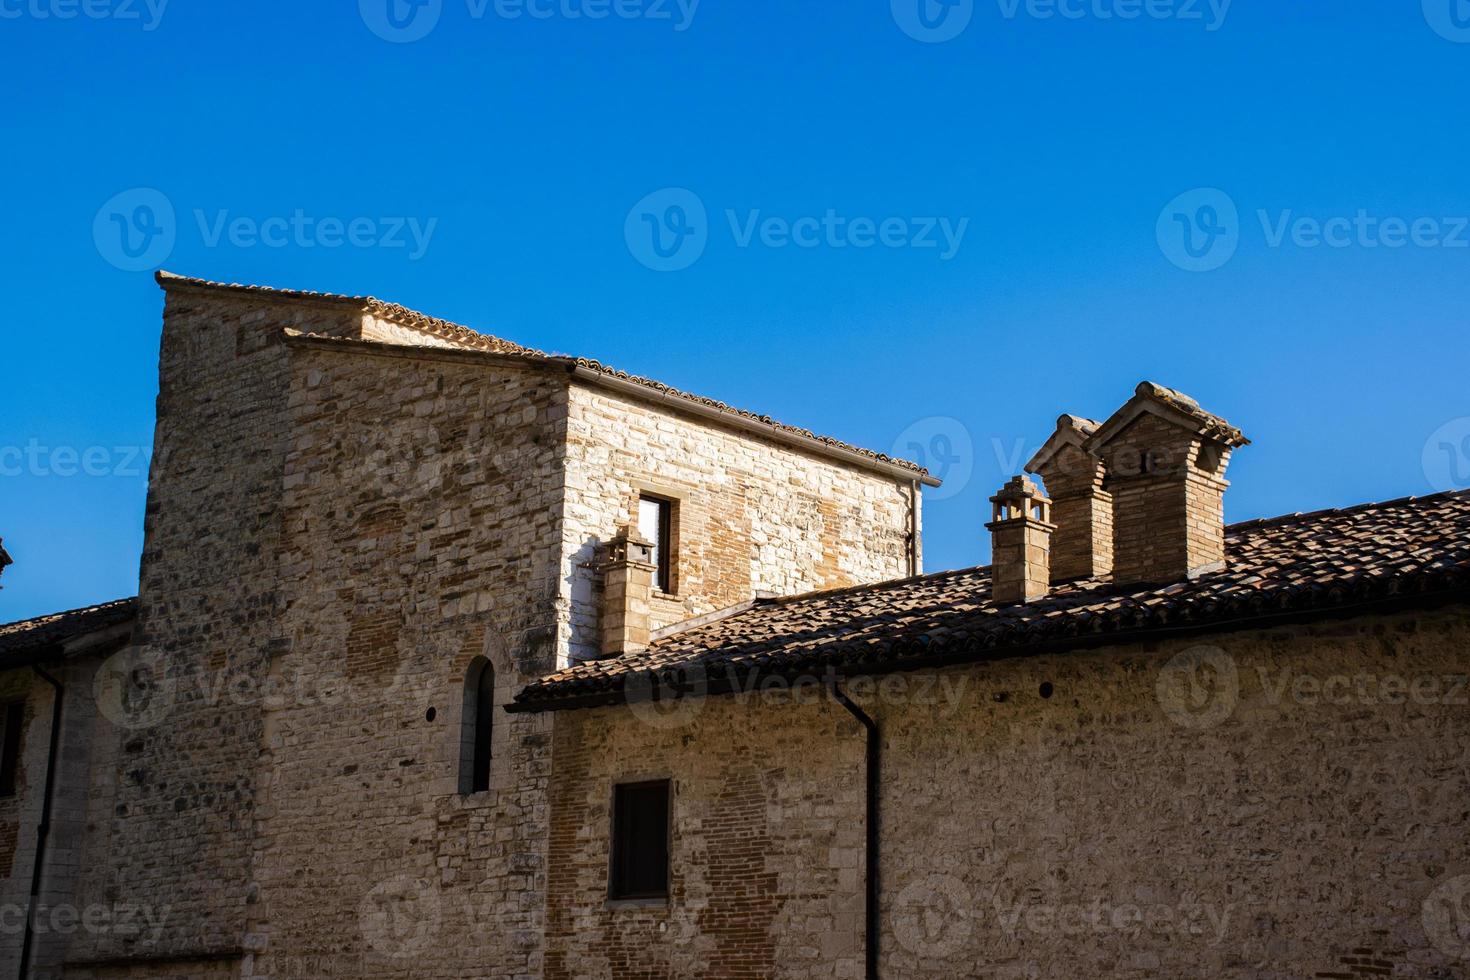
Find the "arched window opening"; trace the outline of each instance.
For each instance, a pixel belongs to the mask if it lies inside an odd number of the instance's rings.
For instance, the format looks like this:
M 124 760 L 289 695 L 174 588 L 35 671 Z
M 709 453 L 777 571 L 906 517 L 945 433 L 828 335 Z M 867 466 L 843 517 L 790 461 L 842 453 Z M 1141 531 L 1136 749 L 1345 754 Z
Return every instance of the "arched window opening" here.
M 467 794 L 487 791 L 490 787 L 491 762 L 495 700 L 494 669 L 488 661 L 479 658 L 472 663 L 466 676 L 461 745 L 461 792 Z

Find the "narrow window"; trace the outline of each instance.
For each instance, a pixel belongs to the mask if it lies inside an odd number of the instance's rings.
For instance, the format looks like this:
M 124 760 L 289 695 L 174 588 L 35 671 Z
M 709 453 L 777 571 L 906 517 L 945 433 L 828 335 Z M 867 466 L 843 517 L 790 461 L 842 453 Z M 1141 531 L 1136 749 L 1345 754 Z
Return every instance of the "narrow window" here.
M 614 797 L 609 896 L 614 899 L 665 899 L 669 893 L 670 783 L 661 781 L 615 786 Z
M 0 797 L 13 797 L 16 793 L 16 786 L 25 703 L 17 701 L 3 706 L 3 745 L 0 745 Z
M 495 700 L 493 667 L 482 658 L 473 662 L 466 677 L 463 719 L 461 729 L 461 766 L 460 787 L 462 794 L 486 792 L 490 787 L 491 762 Z
M 674 505 L 671 501 L 648 496 L 641 496 L 639 508 L 639 529 L 645 538 L 654 543 L 653 560 L 656 567 L 655 586 L 660 592 L 672 593 L 672 538 Z

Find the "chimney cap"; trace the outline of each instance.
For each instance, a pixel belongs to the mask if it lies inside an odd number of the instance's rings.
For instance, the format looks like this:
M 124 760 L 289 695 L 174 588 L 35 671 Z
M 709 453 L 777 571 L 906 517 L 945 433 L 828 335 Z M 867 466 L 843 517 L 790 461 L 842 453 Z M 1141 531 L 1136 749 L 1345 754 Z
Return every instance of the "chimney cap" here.
M 1083 417 L 1064 413 L 1058 419 L 1055 431 L 1025 466 L 1025 471 L 1029 473 L 1040 473 L 1056 455 L 1069 445 L 1075 446 L 1085 451 L 1086 440 L 1096 431 L 1100 423 Z
M 1107 419 L 1087 438 L 1084 448 L 1095 455 L 1134 420 L 1144 414 L 1153 414 L 1201 437 L 1234 449 L 1251 443 L 1241 430 L 1222 418 L 1204 410 L 1195 399 L 1178 391 L 1150 381 L 1143 381 L 1136 387 L 1134 396 Z
M 1006 483 L 998 493 L 990 498 L 993 505 L 993 520 L 985 526 L 993 531 L 998 527 L 1023 522 L 1049 530 L 1054 530 L 1056 526 L 1051 523 L 1051 499 L 1045 495 L 1033 481 L 1023 475 L 1017 475 Z
M 1011 478 L 996 495 L 989 498 L 994 502 L 1009 501 L 1027 499 L 1036 499 L 1045 500 L 1046 498 L 1036 483 L 1024 475 L 1018 475 Z

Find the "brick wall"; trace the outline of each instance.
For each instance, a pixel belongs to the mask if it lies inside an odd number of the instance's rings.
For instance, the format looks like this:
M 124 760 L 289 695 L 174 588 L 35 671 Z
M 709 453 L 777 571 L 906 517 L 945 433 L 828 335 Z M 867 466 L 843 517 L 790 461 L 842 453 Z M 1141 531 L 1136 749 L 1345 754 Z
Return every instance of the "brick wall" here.
M 851 693 L 884 725 L 884 977 L 1327 977 L 1372 975 L 1441 978 L 1463 975 L 1464 965 L 1431 938 L 1424 907 L 1469 872 L 1470 717 L 1464 651 L 1470 616 L 1457 612 L 1242 633 L 1195 642 L 1109 649 L 848 684 Z M 682 709 L 606 708 L 559 717 L 553 801 L 547 976 L 857 977 L 861 975 L 862 743 L 858 729 L 811 692 L 800 706 L 775 697 L 717 698 Z M 675 780 L 673 900 L 667 907 L 621 909 L 606 902 L 610 793 L 615 782 L 650 776 Z M 1395 677 L 1420 684 L 1420 695 L 1393 696 Z M 746 951 L 770 950 L 763 964 Z

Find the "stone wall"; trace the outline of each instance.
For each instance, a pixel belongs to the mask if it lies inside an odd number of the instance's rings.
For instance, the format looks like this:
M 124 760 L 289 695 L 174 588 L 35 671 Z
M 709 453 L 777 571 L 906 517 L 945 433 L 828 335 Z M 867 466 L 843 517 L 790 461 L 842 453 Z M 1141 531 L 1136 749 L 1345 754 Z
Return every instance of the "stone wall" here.
M 127 903 L 168 913 L 162 933 L 79 935 L 68 956 L 91 963 L 228 955 L 243 945 L 250 906 L 256 806 L 254 772 L 264 736 L 259 705 L 226 695 L 222 683 L 257 684 L 268 674 L 272 655 L 280 650 L 286 597 L 276 561 L 281 547 L 281 480 L 288 440 L 287 412 L 288 360 L 282 329 L 351 336 L 357 317 L 339 305 L 250 299 L 175 286 L 167 294 L 161 350 L 157 429 L 145 524 L 135 656 L 151 687 L 143 714 L 112 718 L 113 770 L 95 776 L 114 796 L 89 833 L 81 898 L 87 904 Z
M 851 694 L 884 725 L 882 974 L 887 977 L 1463 977 L 1465 902 L 1470 893 L 1470 703 L 1465 652 L 1470 616 L 1459 610 L 1234 634 L 1195 641 L 1107 649 L 847 683 Z M 830 706 L 813 683 L 800 692 L 716 698 L 679 708 L 603 708 L 559 717 L 553 801 L 547 976 L 856 977 L 861 976 L 862 742 L 858 727 Z M 614 783 L 653 775 L 675 780 L 672 903 L 624 909 L 606 903 L 610 795 Z
M 264 977 L 525 976 L 538 972 L 544 902 L 545 797 L 550 718 L 498 715 L 490 792 L 459 795 L 460 733 L 466 673 L 477 656 L 492 661 L 502 704 L 520 684 L 552 668 L 558 605 L 561 439 L 566 417 L 564 380 L 545 371 L 491 365 L 480 359 L 388 356 L 372 350 L 324 351 L 303 347 L 293 361 L 280 575 L 289 598 L 283 624 L 290 646 L 271 665 L 278 696 L 265 700 L 264 747 L 257 769 L 262 798 L 254 872 L 259 895 L 250 930 L 261 948 L 244 962 L 243 975 Z
M 656 596 L 651 613 L 655 629 L 748 600 L 760 593 L 784 595 L 904 577 L 908 571 L 910 484 L 904 480 L 846 466 L 719 425 L 654 408 L 643 401 L 579 382 L 571 386 L 567 446 L 563 573 L 569 588 L 569 618 L 563 655 L 571 661 L 597 656 L 601 582 L 596 570 L 600 547 L 624 524 L 636 520 L 640 492 L 675 500 L 673 594 Z
M 16 796 L 0 799 L 0 974 L 16 976 L 23 936 L 24 910 L 28 905 L 30 883 L 35 855 L 36 829 L 40 818 L 51 713 L 51 692 L 28 670 L 0 672 L 0 706 L 17 701 L 25 703 L 21 753 L 16 778 Z

